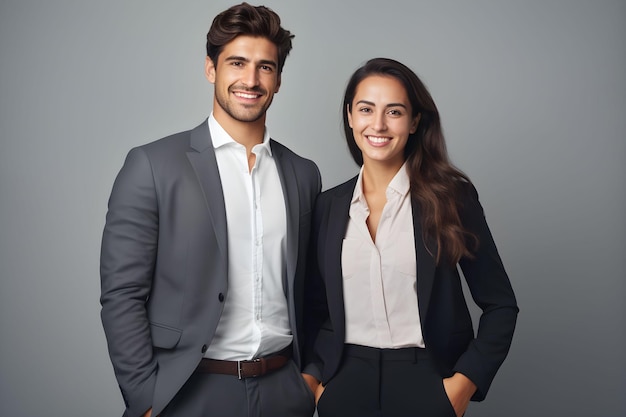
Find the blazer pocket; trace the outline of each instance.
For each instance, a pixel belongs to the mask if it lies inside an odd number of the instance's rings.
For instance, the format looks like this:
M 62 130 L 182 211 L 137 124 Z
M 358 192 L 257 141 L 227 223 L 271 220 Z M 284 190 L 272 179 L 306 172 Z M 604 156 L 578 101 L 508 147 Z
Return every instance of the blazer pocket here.
M 171 327 L 155 323 L 151 323 L 150 325 L 152 341 L 154 346 L 159 348 L 168 349 L 173 349 L 178 343 L 180 339 L 182 332 L 182 330 Z

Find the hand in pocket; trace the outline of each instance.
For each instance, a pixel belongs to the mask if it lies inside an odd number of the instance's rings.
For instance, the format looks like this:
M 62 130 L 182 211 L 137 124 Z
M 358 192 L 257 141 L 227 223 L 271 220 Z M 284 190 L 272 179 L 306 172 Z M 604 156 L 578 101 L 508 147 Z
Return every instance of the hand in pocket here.
M 315 400 L 316 406 L 318 402 L 326 387 L 324 386 L 320 383 L 317 387 L 314 394 L 315 394 Z

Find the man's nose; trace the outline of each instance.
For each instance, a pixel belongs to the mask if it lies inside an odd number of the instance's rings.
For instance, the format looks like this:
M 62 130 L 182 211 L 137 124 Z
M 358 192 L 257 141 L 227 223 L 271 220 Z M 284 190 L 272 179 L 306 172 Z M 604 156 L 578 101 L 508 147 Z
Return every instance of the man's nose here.
M 259 80 L 257 68 L 251 67 L 249 67 L 244 70 L 246 71 L 244 72 L 242 82 L 248 87 L 254 87 L 258 85 L 258 80 Z

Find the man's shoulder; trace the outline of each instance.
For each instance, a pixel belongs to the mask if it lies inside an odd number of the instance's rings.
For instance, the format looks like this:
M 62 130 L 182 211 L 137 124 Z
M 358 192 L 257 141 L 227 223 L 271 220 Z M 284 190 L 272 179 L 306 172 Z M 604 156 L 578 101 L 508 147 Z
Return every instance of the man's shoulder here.
M 139 146 L 138 147 L 147 153 L 152 154 L 166 152 L 168 152 L 175 148 L 186 146 L 188 147 L 189 141 L 188 139 L 189 137 L 188 131 L 185 131 L 172 134 L 167 136 Z
M 184 145 L 189 146 L 189 139 L 191 135 L 192 129 L 189 130 L 177 132 L 139 146 L 147 151 L 152 151 L 167 148 L 175 147 Z
M 309 160 L 301 156 L 293 151 L 285 145 L 281 143 L 274 139 L 270 139 L 270 144 L 272 151 L 291 158 L 304 160 L 309 161 Z
M 296 153 L 286 146 L 279 142 L 271 138 L 270 143 L 273 152 L 280 158 L 286 159 L 291 161 L 295 167 L 300 167 L 306 169 L 311 169 L 318 172 L 317 164 L 316 166 L 315 162 L 300 155 Z
M 195 132 L 202 128 L 206 121 L 192 129 L 177 132 L 136 147 L 142 150 L 148 154 L 151 155 L 169 154 L 173 152 L 180 151 L 186 152 L 189 148 L 191 144 L 191 138 L 194 132 Z

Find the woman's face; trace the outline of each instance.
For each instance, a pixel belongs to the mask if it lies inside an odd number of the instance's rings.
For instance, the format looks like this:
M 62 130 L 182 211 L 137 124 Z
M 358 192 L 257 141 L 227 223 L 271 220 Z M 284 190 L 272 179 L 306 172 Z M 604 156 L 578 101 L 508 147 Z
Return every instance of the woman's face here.
M 416 131 L 420 116 L 411 118 L 412 109 L 406 92 L 403 85 L 395 78 L 390 76 L 372 75 L 362 80 L 357 86 L 355 96 L 352 103 L 352 111 L 348 110 L 348 120 L 357 145 L 362 152 L 364 165 L 375 163 L 398 168 L 404 163 L 404 151 L 409 135 Z

